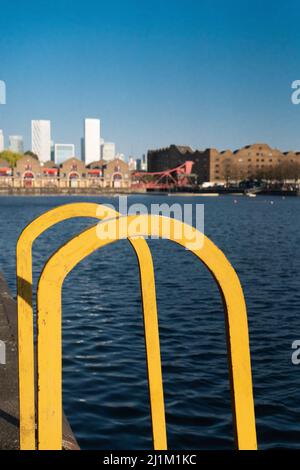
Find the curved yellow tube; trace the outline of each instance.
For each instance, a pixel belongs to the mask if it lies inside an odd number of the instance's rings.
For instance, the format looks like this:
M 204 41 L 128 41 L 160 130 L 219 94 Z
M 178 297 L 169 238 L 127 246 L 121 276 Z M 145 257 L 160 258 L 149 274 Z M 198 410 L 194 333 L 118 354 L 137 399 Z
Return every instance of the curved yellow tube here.
M 18 241 L 16 251 L 17 279 L 18 325 L 19 380 L 20 424 L 20 450 L 32 450 L 36 449 L 35 436 L 35 401 L 34 368 L 34 338 L 32 288 L 32 247 L 35 240 L 45 231 L 57 223 L 76 217 L 100 218 L 119 217 L 117 212 L 105 206 L 91 203 L 75 203 L 65 205 L 51 210 L 37 218 L 26 227 L 21 234 Z M 152 428 L 154 444 L 157 449 L 164 450 L 167 446 L 164 403 L 158 325 L 153 262 L 150 250 L 144 238 L 137 240 L 129 240 L 136 253 L 141 273 L 141 286 L 143 313 L 145 328 L 145 338 L 152 422 Z M 153 370 L 157 371 L 155 376 Z M 151 356 L 149 352 L 151 348 Z
M 145 236 L 164 236 L 163 224 L 167 221 L 170 226 L 170 234 L 168 238 L 188 249 L 204 263 L 213 275 L 219 287 L 224 303 L 228 347 L 229 369 L 231 383 L 236 444 L 239 449 L 257 449 L 250 355 L 246 306 L 241 286 L 237 274 L 225 256 L 210 240 L 195 229 L 179 221 L 158 216 L 139 215 L 121 218 L 104 222 L 83 232 L 61 247 L 47 262 L 39 280 L 37 297 L 38 305 L 38 443 L 38 449 L 61 449 L 62 439 L 62 401 L 61 384 L 62 380 L 61 359 L 61 293 L 64 280 L 68 273 L 83 259 L 99 248 L 123 238 L 124 228 L 130 226 L 143 227 Z M 186 232 L 203 238 L 203 246 L 191 248 L 190 237 L 185 237 Z M 157 371 L 152 367 L 149 373 L 154 375 L 152 383 L 159 384 L 160 380 L 156 377 Z M 159 413 L 156 409 L 157 403 L 154 399 L 153 420 L 159 419 Z M 175 237 L 174 233 L 183 233 L 181 240 Z M 152 341 L 149 333 L 150 356 L 152 352 Z M 144 275 L 145 263 L 142 263 L 141 275 Z M 145 323 L 146 334 L 151 321 Z M 114 237 L 106 235 L 116 233 Z M 129 237 L 134 237 L 132 230 Z M 142 241 L 139 237 L 135 241 Z

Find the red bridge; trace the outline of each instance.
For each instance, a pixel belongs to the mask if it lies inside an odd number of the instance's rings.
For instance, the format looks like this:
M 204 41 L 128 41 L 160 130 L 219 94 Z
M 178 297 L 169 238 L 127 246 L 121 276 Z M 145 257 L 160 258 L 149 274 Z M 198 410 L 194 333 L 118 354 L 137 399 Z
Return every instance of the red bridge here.
M 131 188 L 153 190 L 164 190 L 164 191 L 176 188 L 191 188 L 195 186 L 195 176 L 192 172 L 192 168 L 195 162 L 192 161 L 187 161 L 179 166 L 175 168 L 166 170 L 161 172 L 146 172 L 136 171 L 132 173 L 132 181 Z

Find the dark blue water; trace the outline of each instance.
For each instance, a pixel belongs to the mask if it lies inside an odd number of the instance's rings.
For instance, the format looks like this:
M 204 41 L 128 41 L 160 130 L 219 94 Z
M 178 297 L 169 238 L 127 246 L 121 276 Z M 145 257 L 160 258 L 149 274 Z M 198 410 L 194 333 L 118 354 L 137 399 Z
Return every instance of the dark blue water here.
M 124 240 L 100 250 L 81 263 L 67 278 L 63 293 L 63 384 L 64 408 L 82 448 L 91 449 L 152 449 L 141 303 L 138 273 L 135 256 L 128 242 Z M 236 269 L 243 285 L 248 309 L 258 440 L 260 449 L 279 447 L 300 448 L 300 367 L 291 363 L 291 343 L 300 337 L 300 259 L 299 255 L 300 231 L 300 198 L 234 198 L 230 197 L 210 198 L 183 198 L 132 196 L 128 201 L 148 204 L 154 202 L 205 203 L 205 232 L 225 253 Z M 210 274 L 192 255 L 171 242 L 151 240 L 149 244 L 153 254 L 156 278 L 169 449 L 233 449 L 232 426 L 226 352 L 223 308 L 217 288 Z M 22 228 L 35 217 L 55 206 L 75 201 L 88 201 L 117 204 L 116 198 L 16 197 L 0 197 L 0 265 L 15 295 L 15 243 Z M 34 278 L 36 283 L 42 266 L 53 251 L 74 234 L 88 226 L 93 221 L 78 219 L 60 224 L 39 238 L 34 247 Z

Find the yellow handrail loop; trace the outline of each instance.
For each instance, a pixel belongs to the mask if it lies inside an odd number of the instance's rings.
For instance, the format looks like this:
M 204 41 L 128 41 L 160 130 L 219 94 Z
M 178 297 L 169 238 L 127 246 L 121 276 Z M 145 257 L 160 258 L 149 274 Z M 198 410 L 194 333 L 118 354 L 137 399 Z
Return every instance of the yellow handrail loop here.
M 35 401 L 34 366 L 34 329 L 32 287 L 32 247 L 35 240 L 45 231 L 57 223 L 76 217 L 96 218 L 100 219 L 120 216 L 117 212 L 105 206 L 91 203 L 75 203 L 61 206 L 45 213 L 33 221 L 24 229 L 19 238 L 16 250 L 17 278 L 18 328 L 19 381 L 20 421 L 20 450 L 32 450 L 36 449 L 35 434 Z M 152 257 L 145 239 L 129 240 L 137 256 L 141 275 L 140 279 L 144 322 L 145 326 L 145 339 L 152 423 L 153 440 L 156 449 L 163 450 L 167 447 L 164 403 L 157 313 L 154 272 Z
M 98 249 L 123 238 L 123 228 L 134 223 L 136 227 L 146 227 L 143 236 L 164 237 L 163 224 L 167 218 L 160 216 L 139 215 L 120 218 L 103 222 L 86 230 L 62 246 L 47 262 L 42 272 L 38 285 L 37 301 L 38 321 L 38 449 L 62 449 L 62 396 L 61 307 L 61 298 L 63 282 L 67 275 L 79 262 Z M 205 236 L 201 247 L 191 247 L 190 240 L 183 235 L 181 239 L 175 238 L 174 233 L 193 233 L 201 236 L 200 232 L 174 219 L 168 219 L 170 226 L 169 239 L 188 249 L 202 261 L 212 274 L 220 290 L 224 304 L 229 363 L 229 369 L 233 407 L 233 418 L 237 447 L 241 449 L 257 449 L 249 342 L 247 315 L 243 292 L 237 275 L 225 255 Z M 162 396 L 160 389 L 161 381 L 152 362 L 149 366 L 149 360 L 159 352 L 159 345 L 152 349 L 158 338 L 156 330 L 153 326 L 154 317 L 144 310 L 145 315 L 145 332 L 148 336 L 148 367 L 149 379 L 153 384 L 152 420 L 157 431 L 157 441 L 163 441 L 159 422 L 161 415 L 157 398 Z M 138 250 L 141 277 L 146 276 L 148 271 L 147 258 L 143 249 Z M 151 284 L 146 285 L 144 309 L 153 301 L 146 298 L 154 288 L 151 275 Z M 131 238 L 140 237 L 141 233 L 130 233 Z M 115 237 L 106 237 L 106 233 L 116 233 Z M 133 241 L 140 243 L 143 239 L 137 238 Z M 154 448 L 159 449 L 154 440 Z M 147 332 L 150 327 L 151 333 Z

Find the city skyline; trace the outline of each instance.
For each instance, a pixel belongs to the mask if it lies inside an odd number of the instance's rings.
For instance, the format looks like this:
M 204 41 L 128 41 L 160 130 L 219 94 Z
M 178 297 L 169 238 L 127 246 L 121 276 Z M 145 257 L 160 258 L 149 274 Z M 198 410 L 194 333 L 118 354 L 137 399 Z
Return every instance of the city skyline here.
M 0 108 L 0 127 L 6 134 L 24 135 L 25 148 L 29 148 L 29 122 L 31 116 L 46 116 L 53 124 L 53 130 L 58 142 L 72 142 L 80 149 L 81 123 L 85 116 L 100 116 L 105 123 L 104 134 L 118 143 L 118 150 L 127 155 L 140 156 L 149 149 L 168 146 L 172 142 L 197 148 L 216 147 L 221 149 L 238 148 L 252 142 L 267 142 L 274 147 L 285 149 L 300 149 L 300 107 L 291 103 L 291 83 L 298 78 L 299 62 L 297 47 L 300 33 L 298 27 L 299 5 L 295 0 L 278 6 L 270 2 L 240 2 L 234 1 L 222 2 L 168 1 L 160 2 L 155 0 L 149 5 L 131 0 L 125 3 L 115 0 L 110 4 L 88 0 L 83 10 L 81 2 L 72 2 L 72 9 L 66 0 L 58 2 L 44 2 L 41 10 L 36 1 L 32 0 L 18 7 L 2 2 L 0 23 L 2 34 L 10 40 L 0 42 L 1 60 L 1 80 L 5 81 L 7 88 L 7 103 Z
M 101 136 L 101 121 L 97 118 L 85 118 L 83 124 L 83 137 L 81 137 L 81 142 L 80 149 L 76 149 L 74 143 L 58 142 L 52 138 L 51 129 L 52 124 L 50 120 L 31 120 L 31 145 L 25 151 L 24 144 L 24 137 L 20 135 L 8 135 L 6 139 L 2 129 L 0 129 L 0 153 L 4 150 L 8 150 L 15 153 L 22 153 L 30 151 L 36 154 L 43 163 L 50 160 L 61 163 L 64 161 L 63 155 L 70 157 L 75 157 L 88 164 L 92 162 L 102 159 L 110 161 L 117 157 L 124 159 L 124 154 L 120 153 L 116 154 L 116 143 L 105 141 Z

